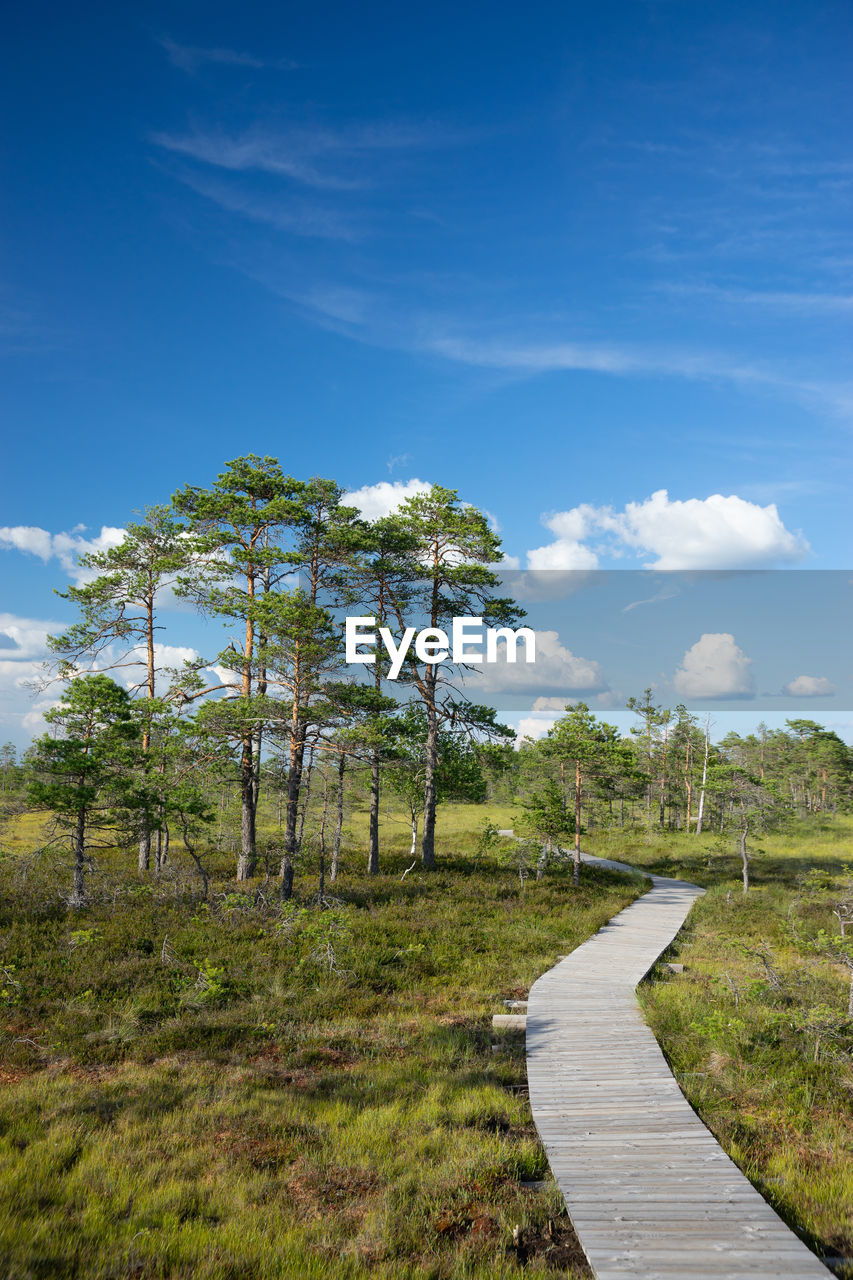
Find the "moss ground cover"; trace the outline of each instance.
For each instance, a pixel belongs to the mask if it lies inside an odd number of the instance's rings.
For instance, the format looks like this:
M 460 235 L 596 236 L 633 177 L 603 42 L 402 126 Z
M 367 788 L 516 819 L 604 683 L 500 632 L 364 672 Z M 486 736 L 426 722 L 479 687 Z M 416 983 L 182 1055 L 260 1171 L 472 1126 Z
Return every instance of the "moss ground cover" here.
M 437 873 L 410 872 L 405 824 L 389 824 L 383 875 L 369 880 L 360 874 L 362 854 L 349 847 L 329 910 L 317 910 L 307 868 L 296 905 L 280 905 L 272 882 L 235 886 L 230 852 L 207 854 L 212 889 L 207 903 L 178 848 L 159 883 L 137 879 L 130 854 L 104 854 L 91 880 L 92 904 L 71 914 L 57 894 L 54 870 L 37 862 L 22 876 L 33 833 L 26 824 L 6 846 L 0 916 L 3 971 L 0 1052 L 0 1254 L 7 1277 L 311 1277 L 472 1277 L 585 1273 L 532 1125 L 526 1095 L 522 1038 L 494 1036 L 489 1022 L 504 998 L 523 995 L 537 975 L 631 900 L 639 889 L 618 876 L 593 871 L 575 891 L 560 868 L 521 886 L 512 863 L 477 857 L 474 831 L 484 818 L 509 826 L 508 811 L 444 813 Z

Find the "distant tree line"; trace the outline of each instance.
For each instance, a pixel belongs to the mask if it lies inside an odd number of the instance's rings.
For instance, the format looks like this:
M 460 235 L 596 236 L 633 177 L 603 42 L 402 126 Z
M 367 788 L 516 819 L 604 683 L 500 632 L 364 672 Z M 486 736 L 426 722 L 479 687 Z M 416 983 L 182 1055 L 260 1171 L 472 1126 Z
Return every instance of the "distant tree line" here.
M 649 688 L 641 698 L 631 697 L 627 704 L 639 721 L 625 739 L 614 726 L 598 721 L 584 702 L 569 706 L 541 741 L 525 740 L 516 756 L 512 784 L 522 804 L 530 828 L 550 845 L 572 840 L 575 847 L 575 880 L 578 874 L 581 832 L 601 828 L 644 828 L 650 836 L 655 831 L 677 831 L 697 835 L 709 830 L 735 833 L 741 855 L 745 890 L 749 882 L 748 836 L 794 814 L 801 816 L 849 812 L 853 806 L 853 750 L 832 731 L 809 719 L 789 719 L 784 730 L 771 730 L 763 724 L 746 737 L 731 732 L 715 745 L 710 740 L 710 717 L 702 723 L 681 704 L 673 710 L 657 705 Z

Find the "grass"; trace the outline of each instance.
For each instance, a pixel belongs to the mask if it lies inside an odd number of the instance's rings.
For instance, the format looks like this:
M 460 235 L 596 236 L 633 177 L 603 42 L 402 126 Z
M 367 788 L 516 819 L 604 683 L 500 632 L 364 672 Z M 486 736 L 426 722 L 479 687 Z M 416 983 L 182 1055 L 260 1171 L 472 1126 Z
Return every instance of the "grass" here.
M 494 1035 L 489 1022 L 504 998 L 523 996 L 536 976 L 636 896 L 637 886 L 616 875 L 593 871 L 575 891 L 561 868 L 520 887 L 515 866 L 476 859 L 474 833 L 486 815 L 499 826 L 511 825 L 510 812 L 460 807 L 441 815 L 438 872 L 402 874 L 409 862 L 406 825 L 386 820 L 382 876 L 361 876 L 360 813 L 353 818 L 334 908 L 320 913 L 311 903 L 313 869 L 303 867 L 296 906 L 283 908 L 270 885 L 235 886 L 231 853 L 207 854 L 213 887 L 207 904 L 178 852 L 158 884 L 138 879 L 131 854 L 103 854 L 87 910 L 70 915 L 56 891 L 55 868 L 39 862 L 21 879 L 22 855 L 37 835 L 24 823 L 6 844 L 0 929 L 5 976 L 0 1041 L 0 1255 L 7 1280 L 47 1277 L 190 1277 L 211 1280 L 269 1277 L 469 1278 L 525 1275 L 587 1275 L 530 1119 L 521 1037 Z
M 668 960 L 683 962 L 684 973 L 670 974 L 661 963 L 640 990 L 645 1013 L 687 1098 L 726 1150 L 778 1212 L 822 1255 L 853 1259 L 853 1027 L 846 1015 L 850 974 L 808 943 L 820 929 L 837 929 L 830 907 L 843 890 L 846 864 L 853 862 L 853 819 L 843 816 L 794 826 L 786 833 L 762 836 L 754 855 L 750 893 L 742 894 L 739 857 L 717 839 L 677 835 L 658 837 L 602 835 L 587 842 L 592 852 L 616 857 L 661 874 L 688 878 L 707 887 L 707 894 L 697 903 Z M 823 886 L 811 891 L 805 878 L 815 869 L 823 873 Z M 853 1265 L 836 1264 L 837 1274 L 853 1277 Z

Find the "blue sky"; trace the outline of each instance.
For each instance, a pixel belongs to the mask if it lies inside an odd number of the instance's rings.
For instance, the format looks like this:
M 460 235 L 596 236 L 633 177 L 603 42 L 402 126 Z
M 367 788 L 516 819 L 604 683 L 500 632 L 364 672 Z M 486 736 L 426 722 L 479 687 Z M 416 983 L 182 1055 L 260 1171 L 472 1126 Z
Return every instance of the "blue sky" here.
M 65 616 L 51 592 L 73 572 L 73 549 L 186 483 L 204 484 L 241 452 L 273 453 L 293 475 L 330 474 L 378 510 L 416 480 L 446 483 L 498 520 L 507 551 L 522 568 L 846 567 L 850 562 L 848 501 L 853 382 L 846 358 L 853 312 L 851 217 L 853 166 L 847 110 L 853 15 L 848 4 L 633 2 L 625 4 L 238 5 L 18 5 L 6 15 L 0 84 L 7 130 L 0 152 L 0 412 L 6 426 L 0 532 L 6 682 L 37 647 L 36 624 Z M 19 709 L 0 703 L 9 733 L 21 730 Z M 29 648 L 14 640 L 15 619 L 31 622 Z

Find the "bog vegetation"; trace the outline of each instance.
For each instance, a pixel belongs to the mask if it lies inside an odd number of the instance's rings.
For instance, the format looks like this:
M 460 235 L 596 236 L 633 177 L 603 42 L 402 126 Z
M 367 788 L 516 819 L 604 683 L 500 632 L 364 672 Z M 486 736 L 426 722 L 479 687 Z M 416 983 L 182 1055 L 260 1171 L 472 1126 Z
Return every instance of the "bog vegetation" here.
M 825 1255 L 853 1256 L 853 752 L 811 719 L 711 742 L 710 725 L 645 693 L 629 700 L 637 725 L 626 737 L 576 702 L 543 739 L 514 746 L 512 732 L 466 695 L 461 664 L 424 662 L 412 648 L 395 683 L 381 658 L 356 681 L 344 663 L 343 615 L 371 616 L 399 637 L 412 625 L 448 629 L 454 616 L 480 616 L 486 625 L 517 626 L 524 612 L 499 593 L 500 543 L 485 516 L 437 485 L 378 522 L 364 522 L 332 480 L 295 481 L 270 458 L 237 458 L 208 489 L 186 488 L 130 526 L 120 547 L 87 557 L 88 581 L 65 592 L 79 619 L 52 642 L 59 682 L 47 732 L 22 755 L 3 747 L 0 912 L 0 1181 L 0 1253 L 8 1276 L 416 1277 L 586 1274 L 529 1118 L 522 1041 L 492 1034 L 490 1016 L 639 893 L 643 882 L 581 865 L 583 848 L 708 885 L 682 942 L 684 973 L 658 971 L 643 993 L 647 1011 L 688 1097 L 775 1207 Z M 158 657 L 162 602 L 175 594 L 228 624 L 227 648 L 170 671 Z

